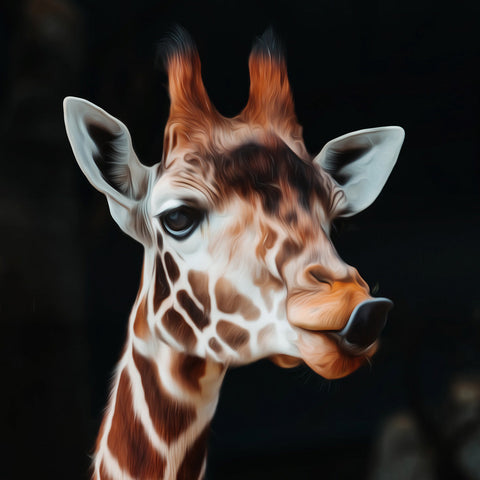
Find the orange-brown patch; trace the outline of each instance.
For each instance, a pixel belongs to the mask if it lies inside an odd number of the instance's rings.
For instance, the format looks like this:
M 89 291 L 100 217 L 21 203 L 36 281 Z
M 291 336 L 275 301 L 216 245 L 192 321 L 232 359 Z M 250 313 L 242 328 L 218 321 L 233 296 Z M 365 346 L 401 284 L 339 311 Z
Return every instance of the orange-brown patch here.
M 273 48 L 268 33 L 267 38 L 263 38 L 256 43 L 249 59 L 250 85 L 249 100 L 240 117 L 247 121 L 266 126 L 274 126 L 281 132 L 285 133 L 294 140 L 300 156 L 308 157 L 302 138 L 302 130 L 296 118 L 292 96 L 287 75 L 286 63 L 281 52 L 278 48 Z
M 196 412 L 194 406 L 183 404 L 178 400 L 173 398 L 164 388 L 161 383 L 155 363 L 151 360 L 144 357 L 133 349 L 133 359 L 137 369 L 141 377 L 146 402 L 149 408 L 150 415 L 153 423 L 159 435 L 165 440 L 167 444 L 177 438 L 196 419 Z
M 147 319 L 148 311 L 147 297 L 144 297 L 140 302 L 138 306 L 134 322 L 133 329 L 136 336 L 143 339 L 147 337 L 149 331 L 149 327 Z
M 140 479 L 162 478 L 165 470 L 165 460 L 152 446 L 150 441 L 147 436 L 143 426 L 135 414 L 132 399 L 131 384 L 126 370 L 122 371 L 119 382 L 116 399 L 115 409 L 110 430 L 108 437 L 108 443 L 109 449 L 112 454 L 117 460 L 121 468 L 127 470 L 132 477 Z
M 261 237 L 259 242 L 256 248 L 256 256 L 261 259 L 265 259 L 267 252 L 274 246 L 278 237 L 277 233 L 273 229 L 263 226 L 261 228 Z
M 209 432 L 209 426 L 207 426 L 196 440 L 187 450 L 176 477 L 177 480 L 185 480 L 198 479 L 204 461 L 206 456 L 207 444 L 207 440 Z
M 193 292 L 198 301 L 203 305 L 205 313 L 210 314 L 211 304 L 210 297 L 208 289 L 208 275 L 200 271 L 190 270 L 188 273 L 188 280 L 191 286 Z
M 250 335 L 248 331 L 230 322 L 224 320 L 220 320 L 217 325 L 216 330 L 219 336 L 233 349 L 238 349 L 243 346 L 249 341 Z
M 166 252 L 164 256 L 165 264 L 169 278 L 174 283 L 179 279 L 180 273 L 179 269 L 175 261 L 172 256 L 169 252 Z
M 290 322 L 297 327 L 315 331 L 330 330 L 340 330 L 344 327 L 356 305 L 369 298 L 368 289 L 362 284 L 355 282 L 344 282 L 336 281 L 329 287 L 327 292 L 318 290 L 301 290 L 291 295 L 287 302 L 287 316 Z
M 215 295 L 218 309 L 223 312 L 231 314 L 239 312 L 246 320 L 254 320 L 258 319 L 260 315 L 260 311 L 249 298 L 238 292 L 230 281 L 224 278 L 220 278 L 215 285 Z
M 179 343 L 185 346 L 187 350 L 192 350 L 197 342 L 194 331 L 181 315 L 174 309 L 171 308 L 167 310 L 162 318 L 162 323 L 170 335 Z
M 193 393 L 197 393 L 201 391 L 200 379 L 204 376 L 206 369 L 206 360 L 202 358 L 182 353 L 175 353 L 171 363 L 172 365 L 172 376 L 185 388 Z
M 160 256 L 157 256 L 155 276 L 154 295 L 153 301 L 155 314 L 160 307 L 162 303 L 170 294 L 170 288 Z
M 208 343 L 211 349 L 217 353 L 220 353 L 222 350 L 222 348 L 218 341 L 213 337 L 211 337 Z
M 293 368 L 303 363 L 304 362 L 300 359 L 296 357 L 291 356 L 282 354 L 279 354 L 271 356 L 269 358 L 273 363 L 282 368 Z
M 210 319 L 207 313 L 201 311 L 197 306 L 190 296 L 186 290 L 180 290 L 177 294 L 177 299 L 181 305 L 188 314 L 195 325 L 201 330 L 210 324 Z

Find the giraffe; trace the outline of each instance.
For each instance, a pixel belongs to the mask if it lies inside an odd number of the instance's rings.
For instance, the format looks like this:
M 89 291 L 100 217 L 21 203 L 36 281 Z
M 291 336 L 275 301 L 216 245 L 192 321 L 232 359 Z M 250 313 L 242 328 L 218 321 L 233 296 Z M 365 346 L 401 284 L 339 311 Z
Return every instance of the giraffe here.
M 210 102 L 202 81 L 199 55 L 188 33 L 178 28 L 164 48 L 170 100 L 170 110 L 164 136 L 162 161 L 151 167 L 144 166 L 136 156 L 127 126 L 97 106 L 77 97 L 64 99 L 65 128 L 78 164 L 91 184 L 106 196 L 111 215 L 123 231 L 145 246 L 140 286 L 129 318 L 126 344 L 115 373 L 110 397 L 97 440 L 93 465 L 93 479 L 199 479 L 205 477 L 208 430 L 217 405 L 220 389 L 227 367 L 247 364 L 265 357 L 286 368 L 304 363 L 324 378 L 340 378 L 356 370 L 375 353 L 391 302 L 384 298 L 373 298 L 358 271 L 340 259 L 330 240 L 331 223 L 336 217 L 352 215 L 368 207 L 380 193 L 397 159 L 405 135 L 401 127 L 381 127 L 357 131 L 329 141 L 316 157 L 307 152 L 296 117 L 281 46 L 270 29 L 256 41 L 249 57 L 250 87 L 248 103 L 233 119 L 222 116 Z

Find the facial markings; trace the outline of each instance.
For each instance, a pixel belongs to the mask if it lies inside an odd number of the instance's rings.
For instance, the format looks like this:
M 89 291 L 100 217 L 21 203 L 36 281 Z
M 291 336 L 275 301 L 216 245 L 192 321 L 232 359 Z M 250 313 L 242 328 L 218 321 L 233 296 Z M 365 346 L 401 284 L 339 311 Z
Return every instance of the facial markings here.
M 275 260 L 277 269 L 280 275 L 282 271 L 285 264 L 287 262 L 293 258 L 298 256 L 303 251 L 304 247 L 298 243 L 294 242 L 291 238 L 287 238 L 283 243 L 277 255 Z
M 172 376 L 176 380 L 187 390 L 194 393 L 201 393 L 200 379 L 205 375 L 206 367 L 206 360 L 202 358 L 182 353 L 175 353 L 171 363 Z
M 267 254 L 268 250 L 272 249 L 276 242 L 279 235 L 272 229 L 265 225 L 260 225 L 261 237 L 258 243 L 255 251 L 257 258 L 264 260 Z
M 162 325 L 166 330 L 180 345 L 184 346 L 187 351 L 192 351 L 194 348 L 197 342 L 196 336 L 192 328 L 174 308 L 169 308 L 162 317 Z M 159 332 L 161 338 L 161 332 Z
M 202 330 L 210 324 L 210 320 L 209 316 L 205 314 L 202 310 L 198 308 L 196 304 L 185 290 L 180 290 L 177 294 L 177 299 L 181 305 L 188 314 L 195 325 L 201 330 Z
M 248 297 L 238 292 L 230 281 L 224 278 L 220 278 L 215 285 L 215 294 L 217 306 L 220 311 L 230 314 L 239 313 L 247 320 L 257 320 L 260 316 L 260 311 Z
M 148 438 L 142 424 L 135 414 L 133 406 L 131 384 L 127 371 L 124 369 L 120 377 L 116 399 L 115 409 L 108 438 L 108 446 L 111 453 L 117 460 L 120 467 L 128 472 L 132 477 L 139 479 L 162 478 L 165 470 L 165 459 L 154 448 Z M 145 388 L 146 396 L 149 392 Z
M 163 249 L 163 237 L 160 232 L 157 232 L 157 244 L 159 251 L 162 251 Z
M 175 261 L 172 256 L 169 252 L 166 252 L 164 256 L 165 265 L 167 270 L 168 275 L 173 284 L 174 283 L 176 282 L 180 276 L 180 272 L 178 267 Z
M 274 276 L 267 268 L 262 266 L 263 267 L 254 274 L 253 283 L 260 289 L 260 293 L 266 306 L 269 311 L 273 309 L 273 297 L 275 293 L 280 291 L 285 287 L 282 281 Z
M 205 314 L 209 314 L 211 309 L 211 305 L 210 296 L 208 289 L 208 275 L 200 271 L 190 270 L 188 273 L 188 280 L 195 296 L 199 302 L 203 305 Z
M 170 286 L 166 277 L 165 270 L 162 263 L 161 257 L 158 255 L 156 260 L 155 271 L 155 286 L 153 302 L 154 306 L 154 312 L 156 313 L 159 309 L 162 303 L 170 294 Z
M 221 320 L 217 323 L 216 330 L 220 338 L 228 345 L 234 350 L 237 350 L 248 342 L 250 335 L 247 330 L 232 323 L 224 320 Z
M 218 197 L 224 199 L 230 197 L 233 191 L 252 204 L 254 197 L 259 198 L 265 213 L 273 215 L 279 213 L 280 205 L 285 198 L 290 201 L 290 197 L 297 197 L 297 202 L 305 211 L 310 211 L 314 200 L 318 198 L 327 211 L 330 203 L 331 185 L 319 173 L 312 163 L 301 159 L 277 137 L 271 135 L 270 144 L 261 145 L 253 143 L 241 145 L 230 151 L 215 154 L 205 160 L 214 164 L 215 180 L 214 186 L 219 193 Z
M 169 444 L 181 435 L 196 419 L 196 411 L 193 406 L 181 403 L 170 395 L 163 386 L 159 377 L 156 365 L 153 361 L 144 357 L 133 348 L 132 354 L 135 365 L 141 377 L 146 402 L 148 406 L 151 418 L 156 430 L 160 437 L 164 439 L 167 444 Z M 155 478 L 162 478 L 161 475 Z M 137 447 L 134 451 L 139 451 Z
M 198 478 L 200 474 L 206 454 L 207 440 L 209 432 L 209 426 L 207 426 L 196 440 L 187 450 L 184 459 L 183 459 L 177 474 L 176 480 L 190 480 Z

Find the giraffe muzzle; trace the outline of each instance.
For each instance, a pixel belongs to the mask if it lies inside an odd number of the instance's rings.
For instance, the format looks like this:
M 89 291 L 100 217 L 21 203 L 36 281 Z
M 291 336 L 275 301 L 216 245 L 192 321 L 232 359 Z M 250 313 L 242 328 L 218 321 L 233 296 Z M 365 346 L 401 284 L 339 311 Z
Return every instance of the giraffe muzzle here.
M 342 330 L 330 333 L 338 342 L 341 349 L 346 353 L 354 355 L 360 355 L 368 350 L 375 343 L 386 324 L 388 312 L 393 308 L 393 302 L 386 298 L 372 298 L 364 301 L 357 305 L 351 314 L 346 325 Z

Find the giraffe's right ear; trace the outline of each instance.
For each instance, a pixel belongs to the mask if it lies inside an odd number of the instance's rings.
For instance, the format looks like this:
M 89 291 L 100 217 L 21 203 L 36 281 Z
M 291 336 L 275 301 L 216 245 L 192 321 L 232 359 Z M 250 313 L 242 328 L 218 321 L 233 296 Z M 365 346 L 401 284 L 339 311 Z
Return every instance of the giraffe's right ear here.
M 149 183 L 150 169 L 140 163 L 133 149 L 131 138 L 127 127 L 121 122 L 97 106 L 83 99 L 68 96 L 64 101 L 64 116 L 67 134 L 75 157 L 82 171 L 93 186 L 98 190 L 106 195 L 112 216 L 124 231 L 135 238 L 139 237 L 132 229 L 129 213 L 146 194 Z

